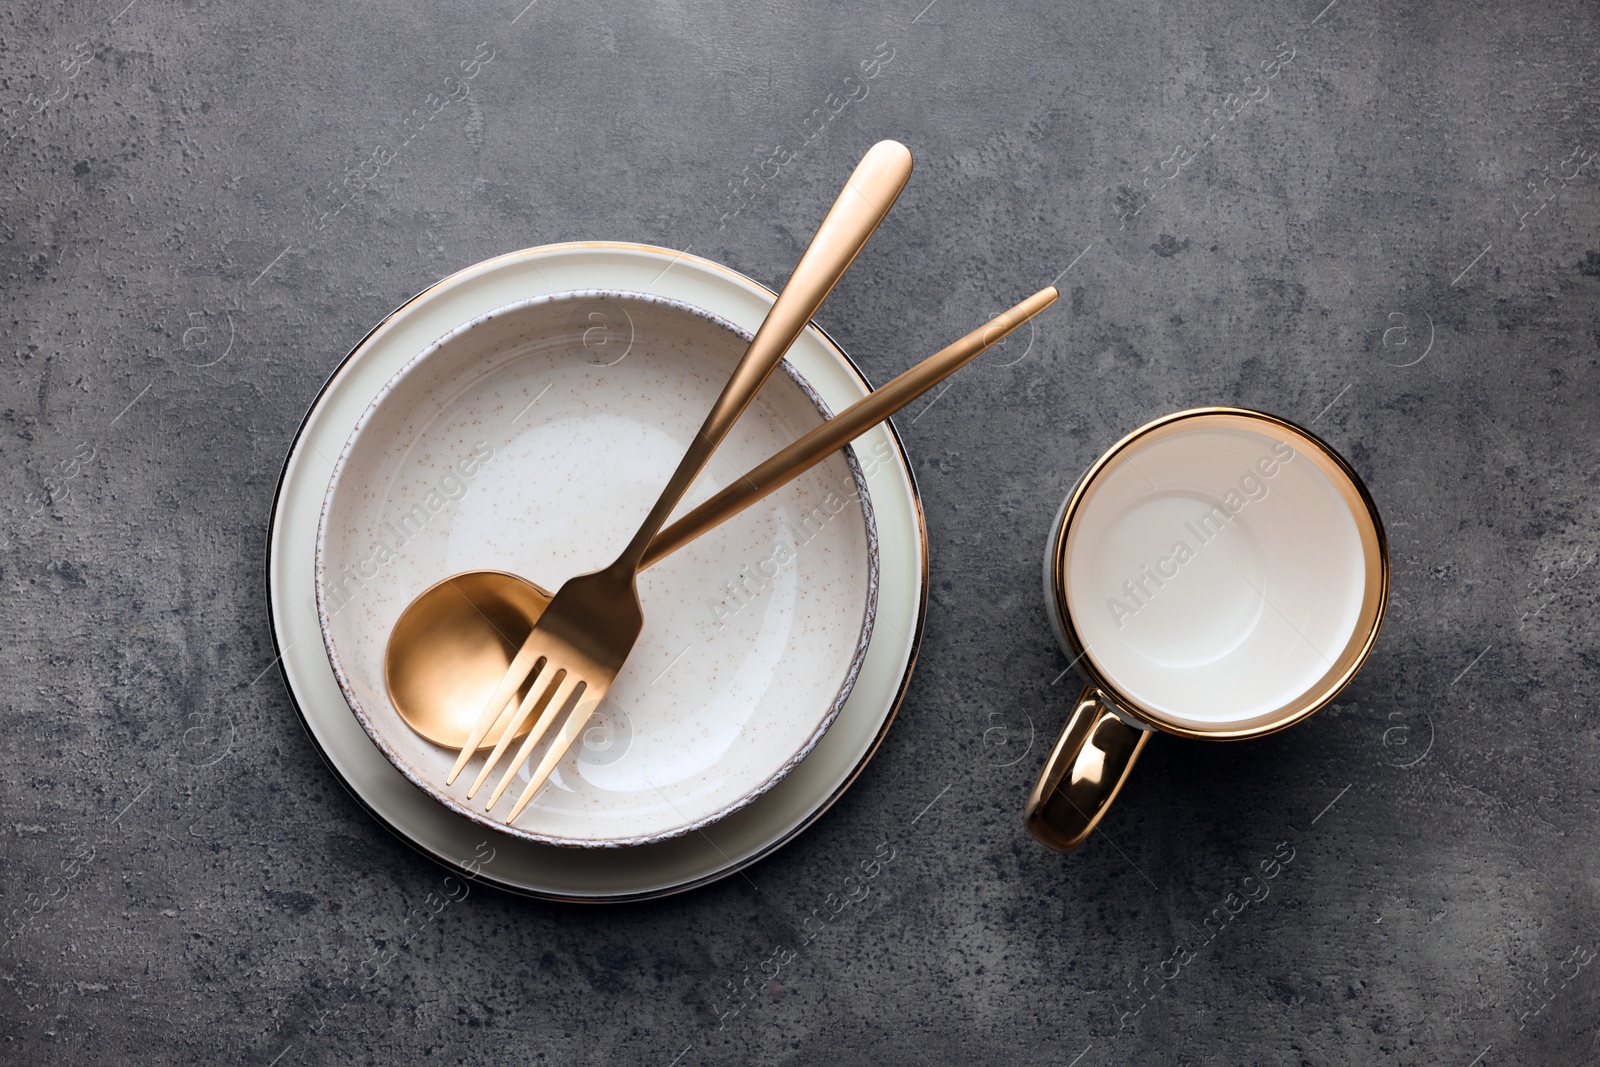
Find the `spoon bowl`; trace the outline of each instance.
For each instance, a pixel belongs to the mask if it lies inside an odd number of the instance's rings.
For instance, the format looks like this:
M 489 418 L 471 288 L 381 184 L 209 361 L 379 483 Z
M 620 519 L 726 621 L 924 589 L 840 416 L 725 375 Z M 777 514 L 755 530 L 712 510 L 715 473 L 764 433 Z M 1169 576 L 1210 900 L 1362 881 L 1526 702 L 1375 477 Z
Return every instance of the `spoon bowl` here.
M 386 647 L 384 665 L 385 684 L 396 711 L 409 727 L 434 744 L 453 749 L 463 748 L 485 703 L 554 594 L 508 571 L 475 570 L 448 577 L 425 590 L 399 616 Z M 503 736 L 510 714 L 495 722 L 478 747 L 491 748 Z M 530 724 L 524 724 L 512 739 L 524 736 Z

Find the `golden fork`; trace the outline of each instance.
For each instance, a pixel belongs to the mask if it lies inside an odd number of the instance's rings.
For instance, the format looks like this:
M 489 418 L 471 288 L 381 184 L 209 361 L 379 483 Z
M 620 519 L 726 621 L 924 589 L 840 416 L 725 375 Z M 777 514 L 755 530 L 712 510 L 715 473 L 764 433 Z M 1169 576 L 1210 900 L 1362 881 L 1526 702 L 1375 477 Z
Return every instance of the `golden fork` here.
M 534 777 L 541 784 L 605 695 L 637 639 L 644 621 L 635 583 L 645 551 L 712 454 L 873 233 L 909 179 L 912 157 L 903 145 L 885 139 L 868 150 L 841 191 L 661 495 L 623 552 L 609 567 L 565 581 L 539 619 L 481 714 L 446 781 L 453 782 L 530 672 L 534 678 L 517 713 L 467 794 L 474 794 L 538 700 L 548 690 L 545 717 L 552 717 L 576 694 L 578 701 Z M 543 733 L 531 731 L 488 806 L 492 807 Z M 537 788 L 535 784 L 518 803 L 518 812 Z
M 811 431 L 734 482 L 655 536 L 638 563 L 643 570 L 781 487 L 924 394 L 1057 300 L 1058 292 L 1054 287 L 1047 287 L 902 374 Z M 574 710 L 565 727 L 545 755 L 508 819 L 516 819 L 585 726 L 594 705 Z M 532 728 L 488 804 L 492 808 L 558 714 L 560 706 L 552 699 Z M 531 692 L 489 759 L 473 790 L 483 781 L 534 704 Z

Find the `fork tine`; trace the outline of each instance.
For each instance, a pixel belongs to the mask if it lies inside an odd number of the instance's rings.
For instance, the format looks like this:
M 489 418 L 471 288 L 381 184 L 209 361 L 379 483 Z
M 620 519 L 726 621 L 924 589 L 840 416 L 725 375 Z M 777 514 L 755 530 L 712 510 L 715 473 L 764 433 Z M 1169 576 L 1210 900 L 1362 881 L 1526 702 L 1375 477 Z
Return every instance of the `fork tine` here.
M 467 798 L 472 798 L 484 782 L 530 714 L 538 707 L 544 713 L 537 721 L 531 733 L 539 734 L 548 728 L 547 717 L 553 713 L 545 711 L 556 684 L 561 680 L 560 674 L 550 679 L 549 662 L 547 658 L 544 663 L 536 673 L 526 695 L 477 776 L 467 791 Z
M 487 701 L 465 744 L 460 750 L 455 763 L 446 779 L 446 785 L 453 784 L 467 763 L 476 752 L 483 738 L 511 701 L 538 659 L 538 649 L 531 633 L 517 653 L 498 686 Z
M 552 743 L 521 796 L 505 821 L 513 821 L 538 791 L 548 777 L 573 744 L 593 714 L 604 695 L 599 698 L 580 701 L 564 724 L 559 734 Z M 504 789 L 509 782 L 509 773 L 507 779 L 502 781 L 500 788 Z
M 527 761 L 534 747 L 548 735 L 550 724 L 582 681 L 573 671 L 566 671 L 559 684 L 552 687 L 554 691 L 536 728 L 530 731 L 516 755 L 510 763 L 486 806 L 485 810 L 492 810 L 519 770 Z M 574 709 L 573 716 L 577 717 L 582 709 Z

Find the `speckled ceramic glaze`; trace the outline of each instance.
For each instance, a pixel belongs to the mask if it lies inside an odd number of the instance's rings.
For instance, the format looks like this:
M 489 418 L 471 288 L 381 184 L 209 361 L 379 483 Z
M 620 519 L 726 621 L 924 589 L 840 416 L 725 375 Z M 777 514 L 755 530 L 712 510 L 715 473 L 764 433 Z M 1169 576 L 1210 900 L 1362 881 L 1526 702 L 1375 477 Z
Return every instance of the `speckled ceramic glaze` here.
M 553 591 L 568 577 L 607 565 L 631 537 L 748 343 L 748 333 L 687 303 L 633 292 L 588 290 L 542 296 L 495 309 L 451 331 L 404 367 L 374 398 L 338 458 L 322 510 L 317 555 L 318 612 L 328 655 L 347 701 L 380 749 L 415 784 L 452 809 L 490 828 L 551 844 L 594 847 L 637 845 L 679 835 L 724 817 L 768 790 L 810 752 L 849 697 L 870 640 L 878 582 L 876 534 L 867 484 L 852 451 L 837 454 L 749 510 L 643 573 L 638 584 L 647 622 L 637 645 L 588 729 L 534 802 L 510 825 L 464 795 L 473 772 L 444 785 L 455 752 L 429 743 L 404 726 L 382 683 L 384 647 L 397 616 L 418 593 L 447 574 L 480 567 L 514 572 Z M 824 402 L 787 366 L 767 383 L 678 510 L 685 512 L 828 416 Z

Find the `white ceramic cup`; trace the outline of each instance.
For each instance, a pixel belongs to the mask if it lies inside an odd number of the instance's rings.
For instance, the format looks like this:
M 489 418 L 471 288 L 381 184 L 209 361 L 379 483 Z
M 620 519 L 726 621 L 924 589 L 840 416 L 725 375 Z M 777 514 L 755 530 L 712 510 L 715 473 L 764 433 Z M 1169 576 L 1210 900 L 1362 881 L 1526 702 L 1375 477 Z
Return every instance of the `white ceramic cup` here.
M 1327 704 L 1354 675 L 1375 643 L 1387 599 L 1389 569 L 1384 531 L 1375 506 L 1356 474 L 1336 452 L 1308 431 L 1280 418 L 1245 409 L 1216 407 L 1174 412 L 1129 434 L 1092 465 L 1064 504 L 1052 529 L 1044 566 L 1046 596 L 1057 637 L 1088 681 L 1027 803 L 1026 824 L 1042 842 L 1064 852 L 1077 847 L 1097 825 L 1154 729 L 1195 738 L 1227 740 L 1259 736 L 1294 724 Z

